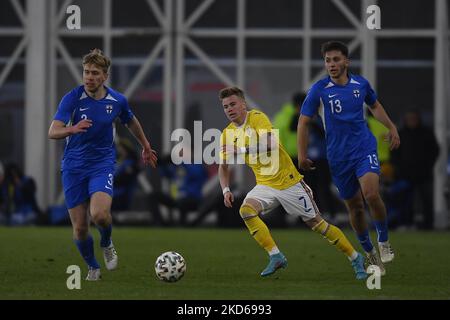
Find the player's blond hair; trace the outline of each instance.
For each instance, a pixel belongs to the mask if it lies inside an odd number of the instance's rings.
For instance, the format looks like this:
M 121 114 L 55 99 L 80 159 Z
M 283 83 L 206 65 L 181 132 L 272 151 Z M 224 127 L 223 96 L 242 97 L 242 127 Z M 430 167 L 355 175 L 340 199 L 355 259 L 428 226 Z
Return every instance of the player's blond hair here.
M 105 55 L 104 54 L 100 49 L 95 48 L 83 57 L 83 63 L 82 61 L 83 66 L 88 64 L 92 64 L 97 66 L 102 69 L 104 73 L 108 73 L 109 68 L 111 64 L 111 62 L 110 58 Z
M 227 87 L 220 90 L 219 95 L 219 99 L 222 100 L 233 95 L 235 95 L 243 100 L 245 100 L 245 96 L 243 90 L 242 90 L 239 88 L 234 86 L 232 87 Z

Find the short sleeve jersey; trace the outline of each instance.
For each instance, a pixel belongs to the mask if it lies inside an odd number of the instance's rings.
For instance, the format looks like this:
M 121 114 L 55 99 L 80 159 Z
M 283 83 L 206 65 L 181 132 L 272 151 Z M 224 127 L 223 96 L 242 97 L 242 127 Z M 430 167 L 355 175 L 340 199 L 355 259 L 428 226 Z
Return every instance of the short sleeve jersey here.
M 360 76 L 349 74 L 349 79 L 346 85 L 340 85 L 333 82 L 330 77 L 325 78 L 317 82 L 311 87 L 301 108 L 301 114 L 311 117 L 318 113 L 321 118 L 326 132 L 327 150 L 327 156 L 329 161 L 344 161 L 359 158 L 366 155 L 368 151 L 376 150 L 376 140 L 370 131 L 364 117 L 364 103 L 371 106 L 376 102 L 377 96 L 367 80 Z
M 63 122 L 67 125 L 75 125 L 83 119 L 88 119 L 92 120 L 92 126 L 88 128 L 86 132 L 75 134 L 66 138 L 66 144 L 62 164 L 62 170 L 67 169 L 73 169 L 86 168 L 94 166 L 99 167 L 115 165 L 115 154 L 113 126 L 116 118 L 119 118 L 123 124 L 127 124 L 134 116 L 129 106 L 126 98 L 121 94 L 115 91 L 110 88 L 106 88 L 107 92 L 105 97 L 99 100 L 92 99 L 85 91 L 83 86 L 80 86 L 67 93 L 62 99 L 53 120 L 58 120 Z
M 257 147 L 260 137 L 264 136 L 270 132 L 279 144 L 277 150 L 273 151 L 250 154 L 245 155 L 245 162 L 254 172 L 257 184 L 264 185 L 280 190 L 288 188 L 299 182 L 303 177 L 295 167 L 291 159 L 279 141 L 278 130 L 274 129 L 268 117 L 262 112 L 258 110 L 250 110 L 247 114 L 245 121 L 239 128 L 234 123 L 230 123 L 223 131 L 221 137 L 221 145 L 233 145 L 239 148 L 244 147 Z M 227 163 L 229 159 L 226 154 L 221 152 L 220 158 Z

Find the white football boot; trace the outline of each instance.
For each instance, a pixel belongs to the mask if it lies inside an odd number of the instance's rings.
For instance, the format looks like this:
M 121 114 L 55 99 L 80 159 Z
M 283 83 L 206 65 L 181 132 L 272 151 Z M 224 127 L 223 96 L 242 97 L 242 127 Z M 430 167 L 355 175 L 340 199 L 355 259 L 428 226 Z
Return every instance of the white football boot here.
M 88 272 L 86 279 L 88 281 L 96 281 L 101 280 L 101 274 L 100 269 L 96 269 L 89 267 Z
M 118 260 L 118 256 L 113 244 L 112 240 L 110 244 L 108 247 L 102 247 L 103 251 L 104 261 L 105 261 L 106 269 L 111 271 L 117 268 Z
M 383 263 L 387 263 L 392 261 L 394 258 L 394 253 L 389 242 L 383 242 L 378 244 L 380 253 L 381 260 Z
M 375 248 L 370 253 L 366 253 L 367 261 L 367 266 L 373 265 L 377 266 L 380 270 L 381 276 L 383 276 L 387 273 L 386 272 L 385 268 Z

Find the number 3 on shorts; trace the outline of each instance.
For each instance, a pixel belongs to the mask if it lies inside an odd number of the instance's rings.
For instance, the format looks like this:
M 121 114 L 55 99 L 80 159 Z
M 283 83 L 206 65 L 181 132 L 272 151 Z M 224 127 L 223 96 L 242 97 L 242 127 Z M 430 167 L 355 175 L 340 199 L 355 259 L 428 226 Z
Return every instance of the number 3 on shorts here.
M 113 174 L 109 173 L 111 174 L 108 174 L 108 178 L 107 183 L 110 188 L 107 189 L 111 189 L 113 185 Z
M 377 167 L 378 169 L 379 165 L 376 153 L 375 153 L 371 155 L 366 156 L 369 158 L 370 165 L 372 168 L 374 165 L 376 169 Z

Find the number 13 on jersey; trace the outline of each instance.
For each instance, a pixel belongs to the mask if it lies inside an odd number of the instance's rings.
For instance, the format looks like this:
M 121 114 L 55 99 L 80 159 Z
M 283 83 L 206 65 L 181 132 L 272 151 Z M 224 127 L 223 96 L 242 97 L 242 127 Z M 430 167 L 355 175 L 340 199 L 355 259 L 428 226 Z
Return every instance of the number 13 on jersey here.
M 334 100 L 329 100 L 329 102 L 331 109 L 332 114 L 337 113 L 343 112 L 342 111 L 341 101 L 338 99 Z

